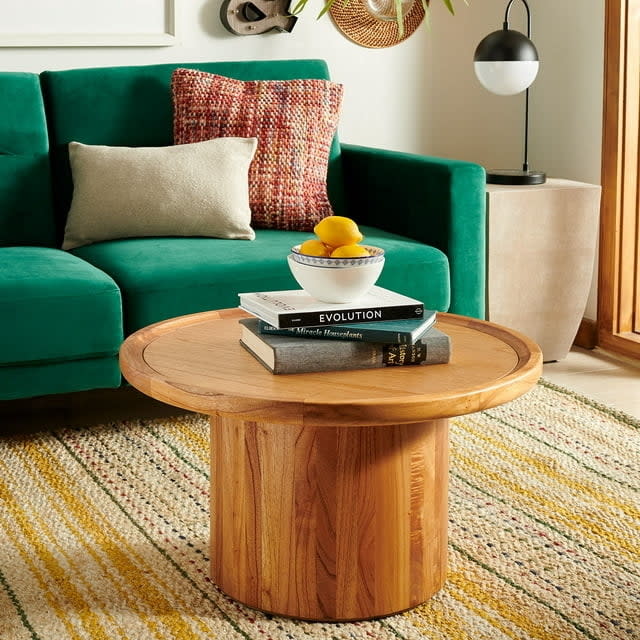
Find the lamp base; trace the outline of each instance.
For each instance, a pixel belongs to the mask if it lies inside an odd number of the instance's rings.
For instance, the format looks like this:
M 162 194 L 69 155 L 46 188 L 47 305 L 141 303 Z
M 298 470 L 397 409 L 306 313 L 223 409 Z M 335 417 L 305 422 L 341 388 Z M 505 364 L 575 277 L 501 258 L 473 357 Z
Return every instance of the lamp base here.
M 487 184 L 518 185 L 531 185 L 542 184 L 546 182 L 546 175 L 544 172 L 536 171 L 510 170 L 502 171 L 487 171 L 486 180 Z

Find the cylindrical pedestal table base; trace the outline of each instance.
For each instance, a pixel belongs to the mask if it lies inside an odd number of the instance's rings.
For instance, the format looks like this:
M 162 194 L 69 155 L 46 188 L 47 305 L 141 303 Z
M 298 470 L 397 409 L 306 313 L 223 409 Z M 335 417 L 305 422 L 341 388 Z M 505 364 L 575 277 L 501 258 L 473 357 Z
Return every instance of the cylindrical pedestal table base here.
M 390 426 L 316 427 L 250 422 L 224 415 L 211 417 L 211 572 L 213 581 L 227 594 L 246 605 L 280 615 L 313 620 L 360 620 L 396 613 L 423 603 L 442 587 L 446 575 L 447 539 L 448 425 L 446 419 Z

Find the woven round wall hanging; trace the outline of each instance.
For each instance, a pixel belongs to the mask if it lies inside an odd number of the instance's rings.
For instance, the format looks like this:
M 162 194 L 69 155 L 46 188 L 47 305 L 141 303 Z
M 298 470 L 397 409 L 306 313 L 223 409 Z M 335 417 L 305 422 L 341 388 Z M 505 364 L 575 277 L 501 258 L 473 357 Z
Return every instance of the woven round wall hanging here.
M 425 13 L 422 0 L 412 0 L 404 16 L 404 34 L 400 36 L 398 27 L 393 10 L 393 0 L 335 0 L 329 10 L 330 15 L 338 28 L 345 36 L 361 46 L 372 48 L 382 48 L 396 45 L 405 40 L 412 35 L 424 19 Z M 386 15 L 387 17 L 381 18 L 376 15 Z

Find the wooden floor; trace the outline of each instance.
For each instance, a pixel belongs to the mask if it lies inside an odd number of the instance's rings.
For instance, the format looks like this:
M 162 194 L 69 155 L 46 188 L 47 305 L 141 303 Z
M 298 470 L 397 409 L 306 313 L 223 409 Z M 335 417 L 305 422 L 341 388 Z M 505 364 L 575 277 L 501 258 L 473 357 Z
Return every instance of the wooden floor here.
M 640 419 L 640 362 L 618 358 L 599 349 L 589 350 L 573 347 L 567 357 L 561 361 L 544 364 L 543 377 L 549 381 L 580 393 L 623 411 Z

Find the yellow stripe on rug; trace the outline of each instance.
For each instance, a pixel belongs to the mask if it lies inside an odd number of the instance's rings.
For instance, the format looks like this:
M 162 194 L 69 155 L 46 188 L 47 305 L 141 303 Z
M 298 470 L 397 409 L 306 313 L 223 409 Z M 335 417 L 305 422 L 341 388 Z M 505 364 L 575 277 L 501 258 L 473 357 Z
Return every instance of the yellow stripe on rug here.
M 520 500 L 526 499 L 544 508 L 544 512 L 548 518 L 564 518 L 567 523 L 578 523 L 584 531 L 589 533 L 591 540 L 601 542 L 607 541 L 612 549 L 617 549 L 629 559 L 635 558 L 638 550 L 635 542 L 637 538 L 637 527 L 632 527 L 636 534 L 636 538 L 629 536 L 628 528 L 620 526 L 611 527 L 608 519 L 609 527 L 602 525 L 602 508 L 608 506 L 618 508 L 622 514 L 638 519 L 640 512 L 631 505 L 624 508 L 618 501 L 612 501 L 606 493 L 591 491 L 591 498 L 600 505 L 600 512 L 588 511 L 592 518 L 582 517 L 579 510 L 567 508 L 556 501 L 547 498 L 539 492 L 521 485 L 517 474 L 507 478 L 497 472 L 489 465 L 479 462 L 478 457 L 473 458 L 457 449 L 454 454 L 467 468 L 475 472 L 475 476 L 483 478 L 485 482 L 490 481 L 501 484 L 503 489 L 511 490 L 515 499 Z M 553 481 L 565 487 L 569 486 L 573 488 L 578 485 L 569 481 L 561 474 L 556 473 L 540 464 L 532 464 L 531 467 L 546 477 L 549 481 Z M 499 448 L 507 452 L 511 450 L 501 444 Z M 460 426 L 460 422 L 455 422 L 456 426 Z
M 132 546 L 131 542 L 112 524 L 103 511 L 92 509 L 91 496 L 84 493 L 82 487 L 64 482 L 65 476 L 59 473 L 60 462 L 50 448 L 50 443 L 27 443 L 23 450 L 16 452 L 23 465 L 21 470 L 42 493 L 48 487 L 49 495 L 47 518 L 57 515 L 66 535 L 77 534 L 76 545 L 85 548 L 85 558 L 91 554 L 102 567 L 109 567 L 111 574 L 118 572 L 117 578 L 103 583 L 102 587 L 116 590 L 108 597 L 119 599 L 127 592 L 124 602 L 150 612 L 166 611 L 160 618 L 165 630 L 160 629 L 158 623 L 142 612 L 138 619 L 147 625 L 147 637 L 163 638 L 168 630 L 174 637 L 186 640 L 196 640 L 201 636 L 193 632 L 192 625 L 197 623 L 202 633 L 211 633 L 211 629 L 197 620 L 171 613 L 175 608 L 187 608 L 189 604 L 175 587 L 158 575 L 154 566 Z M 15 504 L 9 504 L 9 514 L 21 527 L 24 537 L 31 541 L 34 550 L 53 586 L 62 592 L 64 600 L 80 613 L 81 619 L 90 638 L 113 637 L 113 629 L 103 629 L 80 590 L 75 589 L 72 582 L 63 579 L 64 574 L 51 549 L 56 549 L 58 542 L 45 520 L 34 513 L 27 514 Z M 64 619 L 64 609 L 54 604 L 53 611 Z M 71 561 L 66 574 L 78 574 Z M 122 629 L 124 639 L 132 631 Z M 44 585 L 45 595 L 54 595 Z M 87 551 L 88 547 L 92 548 L 92 554 Z

